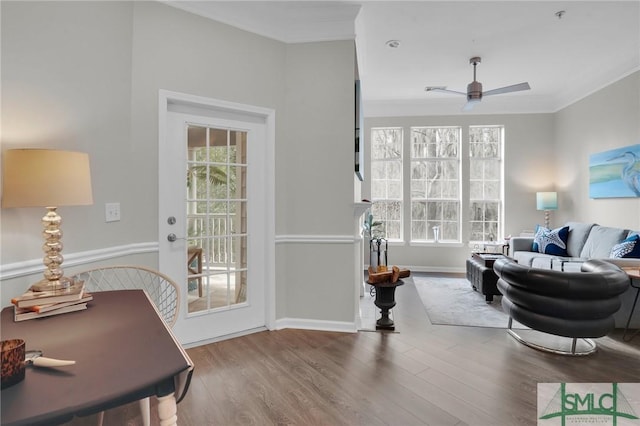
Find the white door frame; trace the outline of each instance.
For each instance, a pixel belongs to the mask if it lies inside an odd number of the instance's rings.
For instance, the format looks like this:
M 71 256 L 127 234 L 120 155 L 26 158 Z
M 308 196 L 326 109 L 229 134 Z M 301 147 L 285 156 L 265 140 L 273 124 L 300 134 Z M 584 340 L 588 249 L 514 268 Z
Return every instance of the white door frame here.
M 266 127 L 266 151 L 267 155 L 265 167 L 264 186 L 266 202 L 263 223 L 265 230 L 264 248 L 265 258 L 265 273 L 264 277 L 265 295 L 265 326 L 270 330 L 275 329 L 275 166 L 275 109 L 252 106 L 199 96 L 159 89 L 159 147 L 167 143 L 167 125 L 169 112 L 190 112 L 197 110 L 200 115 L 204 111 L 216 118 L 236 118 L 240 120 L 253 120 L 263 123 Z M 160 228 L 164 219 L 159 216 L 159 239 L 164 237 Z M 187 313 L 181 310 L 180 317 L 186 317 Z M 159 170 L 159 182 L 162 181 L 162 171 Z M 209 342 L 204 341 L 197 344 L 204 344 Z M 160 182 L 159 190 L 163 189 Z

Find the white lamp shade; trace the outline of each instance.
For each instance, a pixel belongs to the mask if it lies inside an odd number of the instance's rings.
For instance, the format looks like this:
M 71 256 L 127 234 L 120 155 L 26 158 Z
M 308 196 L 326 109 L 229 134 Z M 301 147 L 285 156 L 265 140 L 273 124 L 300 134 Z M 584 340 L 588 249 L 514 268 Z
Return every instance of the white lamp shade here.
M 79 152 L 64 151 L 41 149 L 12 149 L 4 152 L 2 191 L 2 208 L 21 207 L 53 207 L 75 205 L 89 205 L 93 203 L 91 184 L 90 166 L 88 154 Z
M 557 192 L 537 192 L 536 195 L 537 210 L 558 210 Z

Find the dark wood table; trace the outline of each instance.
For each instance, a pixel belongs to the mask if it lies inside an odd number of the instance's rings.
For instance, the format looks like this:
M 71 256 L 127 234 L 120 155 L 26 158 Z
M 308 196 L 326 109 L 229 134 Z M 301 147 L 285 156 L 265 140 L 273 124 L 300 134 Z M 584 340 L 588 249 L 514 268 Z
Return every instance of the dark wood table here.
M 3 340 L 17 338 L 25 340 L 27 350 L 42 350 L 45 357 L 75 360 L 75 365 L 53 369 L 28 367 L 23 381 L 1 391 L 1 425 L 56 425 L 70 420 L 75 416 L 85 416 L 150 396 L 158 396 L 158 411 L 162 424 L 175 425 L 177 421 L 175 390 L 177 377 L 186 380 L 185 393 L 194 364 L 161 318 L 143 290 L 121 290 L 94 293 L 87 310 L 20 322 L 13 322 L 13 307 L 4 308 L 1 313 L 1 335 Z

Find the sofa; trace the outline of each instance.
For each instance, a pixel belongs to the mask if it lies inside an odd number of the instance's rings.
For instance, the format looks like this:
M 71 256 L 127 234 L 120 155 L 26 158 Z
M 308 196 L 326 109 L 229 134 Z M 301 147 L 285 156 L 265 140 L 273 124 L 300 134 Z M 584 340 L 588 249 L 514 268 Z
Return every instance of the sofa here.
M 580 272 L 583 262 L 592 259 L 601 259 L 621 267 L 640 267 L 640 232 L 628 229 L 603 226 L 593 223 L 569 222 L 564 225 L 553 230 L 537 229 L 535 237 L 513 237 L 510 241 L 511 257 L 523 266 L 567 272 Z M 621 295 L 622 307 L 615 316 L 616 327 L 621 328 L 625 327 L 637 291 L 629 286 L 628 290 Z M 632 318 L 631 327 L 640 329 L 640 308 Z M 632 245 L 631 252 L 625 249 Z

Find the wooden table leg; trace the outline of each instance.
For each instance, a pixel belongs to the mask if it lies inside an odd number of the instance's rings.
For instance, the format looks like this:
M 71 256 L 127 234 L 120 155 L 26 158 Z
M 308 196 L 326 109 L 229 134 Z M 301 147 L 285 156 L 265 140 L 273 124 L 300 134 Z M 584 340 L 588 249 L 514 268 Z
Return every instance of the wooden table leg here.
M 177 409 L 175 395 L 173 392 L 165 396 L 158 397 L 158 413 L 161 426 L 177 426 Z

